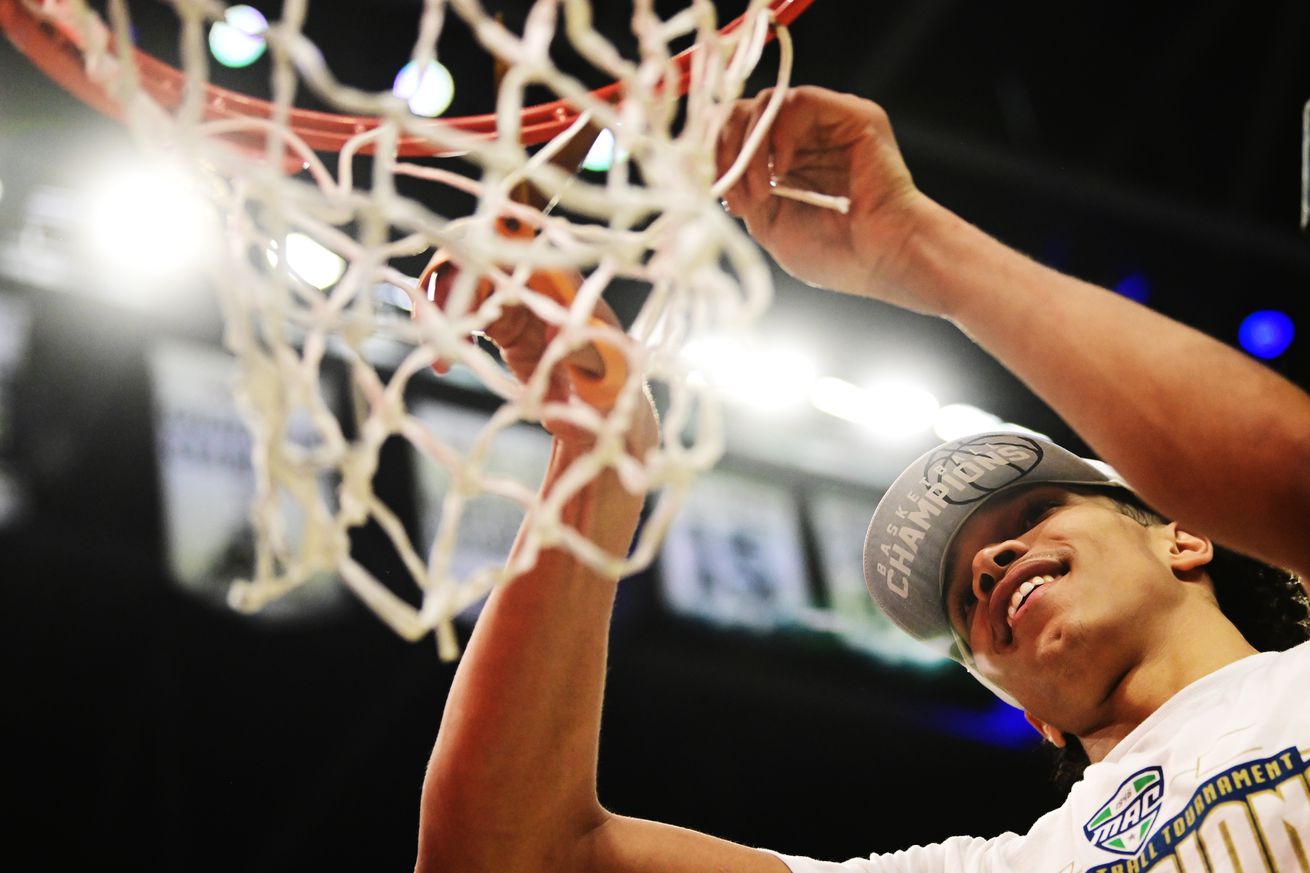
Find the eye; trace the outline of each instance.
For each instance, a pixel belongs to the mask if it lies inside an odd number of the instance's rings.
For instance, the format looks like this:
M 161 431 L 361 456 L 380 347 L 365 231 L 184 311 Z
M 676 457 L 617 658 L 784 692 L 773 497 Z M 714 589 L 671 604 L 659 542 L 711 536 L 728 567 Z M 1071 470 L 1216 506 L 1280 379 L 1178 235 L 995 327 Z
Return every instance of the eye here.
M 1062 505 L 1060 500 L 1053 498 L 1038 499 L 1026 507 L 1021 513 L 1018 521 L 1021 532 L 1029 530 L 1037 525 L 1050 514 L 1050 512 Z

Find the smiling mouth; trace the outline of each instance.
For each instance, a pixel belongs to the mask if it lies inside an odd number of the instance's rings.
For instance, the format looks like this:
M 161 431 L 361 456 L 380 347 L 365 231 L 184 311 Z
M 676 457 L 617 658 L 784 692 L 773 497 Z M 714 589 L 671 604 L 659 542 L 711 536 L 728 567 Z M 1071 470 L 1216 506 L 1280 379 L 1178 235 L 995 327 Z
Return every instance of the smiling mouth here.
M 1013 629 L 1016 618 L 1022 608 L 1033 594 L 1041 587 L 1052 583 L 1065 575 L 1061 573 L 1057 575 L 1050 574 L 1035 576 L 1023 582 L 1014 592 L 1011 597 L 1007 613 L 1007 622 L 1010 628 Z

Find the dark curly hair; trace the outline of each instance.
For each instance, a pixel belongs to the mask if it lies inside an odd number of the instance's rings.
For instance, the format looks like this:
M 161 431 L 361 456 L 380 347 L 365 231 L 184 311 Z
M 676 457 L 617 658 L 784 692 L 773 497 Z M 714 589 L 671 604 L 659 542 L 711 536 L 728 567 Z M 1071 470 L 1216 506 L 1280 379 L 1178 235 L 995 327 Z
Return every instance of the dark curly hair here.
M 1261 651 L 1279 651 L 1288 649 L 1310 638 L 1310 601 L 1299 577 L 1288 570 L 1279 568 L 1216 544 L 1213 558 L 1207 568 L 1220 609 L 1253 647 Z M 1072 735 L 1062 749 L 1051 746 L 1055 759 L 1054 782 L 1065 791 L 1081 778 L 1090 761 L 1080 742 Z M 1122 512 L 1145 526 L 1167 523 L 1167 518 L 1121 492 L 1112 495 Z

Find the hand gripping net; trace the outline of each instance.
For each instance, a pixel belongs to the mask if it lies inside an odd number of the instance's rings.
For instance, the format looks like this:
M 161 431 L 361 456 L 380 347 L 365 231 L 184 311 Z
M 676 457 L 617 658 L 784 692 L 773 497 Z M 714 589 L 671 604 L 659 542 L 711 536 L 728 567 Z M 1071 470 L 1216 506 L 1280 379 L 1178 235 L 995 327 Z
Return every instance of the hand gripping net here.
M 424 69 L 447 17 L 462 17 L 486 49 L 507 64 L 494 115 L 448 123 L 416 118 L 392 94 L 363 92 L 340 84 L 303 31 L 309 0 L 288 0 L 266 34 L 271 52 L 271 102 L 260 107 L 206 84 L 205 28 L 225 12 L 218 2 L 171 0 L 180 22 L 181 75 L 131 48 L 129 11 L 121 0 L 108 3 L 107 24 L 82 2 L 0 0 L 6 29 L 17 43 L 21 24 L 30 20 L 59 38 L 58 62 L 81 64 L 63 83 L 99 108 L 121 115 L 147 148 L 166 151 L 203 173 L 203 186 L 223 217 L 225 248 L 212 275 L 224 308 L 226 343 L 241 364 L 237 398 L 254 436 L 256 560 L 251 579 L 235 581 L 228 599 L 238 609 L 253 610 L 324 572 L 334 573 L 399 634 L 414 639 L 435 628 L 443 658 L 458 654 L 451 618 L 495 586 L 531 568 L 543 547 L 565 548 L 599 571 L 625 575 L 647 566 L 695 475 L 715 463 L 723 449 L 722 418 L 708 388 L 690 376 L 677 351 L 692 339 L 750 323 L 771 300 L 771 274 L 757 248 L 720 206 L 720 197 L 758 144 L 787 85 L 791 46 L 780 26 L 779 90 L 732 171 L 716 180 L 714 151 L 718 133 L 788 2 L 753 0 L 736 26 L 719 31 L 712 2 L 695 0 L 672 18 L 659 19 L 650 0 L 637 0 L 631 20 L 640 56 L 628 59 L 591 26 L 588 0 L 537 0 L 520 35 L 499 24 L 474 0 L 426 0 L 419 17 L 413 59 Z M 463 364 L 503 401 L 465 454 L 406 409 L 406 386 L 438 358 Z M 534 483 L 488 473 L 483 464 L 495 435 L 522 421 L 561 421 L 595 434 L 595 445 L 544 498 Z M 447 471 L 450 483 L 433 543 L 412 543 L 400 518 L 372 490 L 382 444 L 397 435 Z M 559 520 L 562 504 L 606 468 L 614 468 L 628 490 L 660 496 L 630 556 L 606 553 Z M 508 563 L 456 579 L 451 564 L 461 519 L 470 500 L 488 493 L 516 502 L 524 512 L 524 533 Z M 508 304 L 523 304 L 558 330 L 534 378 L 522 385 L 467 336 L 486 327 Z M 570 353 L 588 345 L 626 361 L 626 377 L 599 402 L 547 400 L 547 372 Z M 352 557 L 349 532 L 372 519 L 385 531 L 420 597 L 401 597 Z M 551 158 L 587 125 L 607 128 L 616 135 L 615 164 L 600 182 L 586 182 L 550 164 Z M 291 233 L 306 234 L 347 261 L 344 277 L 326 293 L 305 284 L 277 257 Z M 430 304 L 416 280 L 392 267 L 392 260 L 435 250 L 461 266 L 443 310 Z M 642 402 L 645 381 L 661 384 L 667 398 L 660 445 L 640 459 L 625 454 L 622 436 Z M 597 302 L 614 279 L 634 280 L 649 288 L 644 304 L 627 333 L 591 317 Z M 396 191 L 401 175 L 463 190 L 478 200 L 472 214 L 451 219 Z M 353 429 L 337 418 L 321 387 L 320 366 L 329 354 L 345 356 L 356 404 Z M 548 49 L 561 28 L 577 53 L 617 83 L 594 94 L 553 65 Z M 572 301 L 528 287 L 534 271 L 580 269 L 586 276 Z M 408 349 L 389 374 L 370 363 L 363 345 L 381 334 Z M 526 179 L 562 207 L 547 214 L 511 200 L 509 192 Z M 424 154 L 459 154 L 478 170 L 478 179 L 404 158 Z M 389 282 L 411 299 L 413 319 L 376 304 L 373 288 Z M 322 115 L 292 108 L 296 90 L 304 86 L 342 115 Z M 524 108 L 524 89 L 542 84 L 561 99 L 544 110 Z M 538 229 L 534 237 L 509 239 L 496 227 L 507 215 Z M 363 152 L 374 156 L 370 179 L 354 178 L 351 159 Z M 669 43 L 689 36 L 696 49 L 675 59 Z M 334 174 L 314 149 L 340 152 Z M 478 304 L 479 281 L 489 281 L 492 293 Z M 551 138 L 533 154 L 523 143 Z M 688 94 L 685 114 L 676 111 L 682 89 Z

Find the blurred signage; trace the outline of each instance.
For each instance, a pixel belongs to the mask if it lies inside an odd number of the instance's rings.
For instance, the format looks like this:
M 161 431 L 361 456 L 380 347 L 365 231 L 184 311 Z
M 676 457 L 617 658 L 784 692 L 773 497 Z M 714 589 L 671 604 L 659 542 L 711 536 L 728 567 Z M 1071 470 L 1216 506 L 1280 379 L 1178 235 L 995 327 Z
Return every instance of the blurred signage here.
M 157 456 L 164 522 L 166 560 L 172 576 L 183 589 L 214 604 L 225 604 L 228 586 L 235 578 L 249 578 L 254 565 L 254 530 L 248 516 L 256 486 L 251 460 L 252 439 L 239 413 L 232 390 L 237 374 L 237 363 L 229 354 L 212 346 L 168 340 L 152 346 L 148 358 L 154 409 Z M 317 578 L 264 607 L 260 614 L 273 618 L 315 615 L 345 600 L 345 588 L 330 578 Z M 312 430 L 304 424 L 301 439 L 310 443 Z M 294 521 L 295 507 L 288 501 L 285 509 Z M 333 484 L 325 480 L 321 484 L 326 496 Z M 290 534 L 293 540 L 298 534 L 293 525 Z
M 661 584 L 665 600 L 675 612 L 719 624 L 765 631 L 799 623 L 810 602 L 798 508 L 791 489 L 722 469 L 705 473 L 692 488 L 686 504 L 670 528 L 661 556 Z

